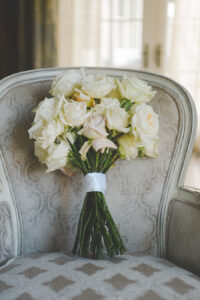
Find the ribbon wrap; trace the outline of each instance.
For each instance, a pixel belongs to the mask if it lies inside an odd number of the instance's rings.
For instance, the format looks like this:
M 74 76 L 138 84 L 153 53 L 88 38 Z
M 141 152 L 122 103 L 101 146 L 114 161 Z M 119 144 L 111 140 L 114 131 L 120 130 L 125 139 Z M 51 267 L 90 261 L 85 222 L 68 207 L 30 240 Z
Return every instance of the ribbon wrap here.
M 101 192 L 105 194 L 106 186 L 106 175 L 102 173 L 92 172 L 94 173 L 89 173 L 85 175 L 85 186 L 86 192 Z

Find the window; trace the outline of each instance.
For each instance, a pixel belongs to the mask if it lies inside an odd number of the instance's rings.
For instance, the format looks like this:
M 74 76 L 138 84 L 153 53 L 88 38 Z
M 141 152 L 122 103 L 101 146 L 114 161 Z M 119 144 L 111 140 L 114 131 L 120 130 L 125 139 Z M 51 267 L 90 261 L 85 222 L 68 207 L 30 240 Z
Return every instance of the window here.
M 118 0 L 102 0 L 101 10 L 102 14 L 101 21 L 101 43 L 100 60 L 100 64 L 104 66 L 128 66 L 137 68 L 141 68 L 142 56 L 142 41 L 143 19 L 143 0 L 128 0 L 124 1 Z

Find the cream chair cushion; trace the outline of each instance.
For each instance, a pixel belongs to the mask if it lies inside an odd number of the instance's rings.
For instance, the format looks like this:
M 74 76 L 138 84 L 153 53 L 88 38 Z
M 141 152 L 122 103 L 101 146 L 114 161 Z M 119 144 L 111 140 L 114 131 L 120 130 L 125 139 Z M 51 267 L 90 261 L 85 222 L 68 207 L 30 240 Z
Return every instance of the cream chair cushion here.
M 18 257 L 9 266 L 0 269 L 0 299 L 5 300 L 40 300 L 70 299 L 77 300 L 98 300 L 103 299 L 112 300 L 171 300 L 169 299 L 178 300 L 195 300 L 199 299 L 200 291 L 200 279 L 191 273 L 174 265 L 166 260 L 156 257 L 130 253 L 114 259 L 96 260 L 83 259 L 71 256 L 64 253 L 45 253 Z

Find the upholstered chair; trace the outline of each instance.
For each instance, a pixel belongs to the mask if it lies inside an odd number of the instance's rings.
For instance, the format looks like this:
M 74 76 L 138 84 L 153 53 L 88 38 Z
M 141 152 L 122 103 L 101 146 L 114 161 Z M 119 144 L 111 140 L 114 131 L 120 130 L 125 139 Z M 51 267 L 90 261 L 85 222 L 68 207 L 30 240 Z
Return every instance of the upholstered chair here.
M 64 70 L 58 68 L 30 71 L 16 74 L 4 79 L 0 83 L 0 256 L 0 300 L 22 299 L 89 299 L 165 300 L 172 299 L 200 299 L 200 234 L 200 200 L 198 191 L 184 187 L 184 180 L 195 139 L 196 113 L 192 99 L 184 88 L 169 78 L 145 72 L 104 68 L 86 68 L 86 72 L 91 73 L 98 72 L 118 77 L 134 75 L 148 82 L 158 92 L 151 104 L 159 115 L 160 125 L 159 135 L 160 139 L 158 159 L 141 158 L 131 161 L 120 161 L 107 174 L 107 184 L 106 199 L 111 212 L 115 219 L 128 251 L 125 255 L 111 259 L 107 257 L 103 260 L 93 260 L 80 258 L 72 255 L 71 251 L 75 236 L 79 214 L 85 194 L 83 175 L 79 173 L 72 177 L 67 177 L 59 171 L 45 173 L 45 168 L 34 155 L 33 141 L 29 139 L 27 131 L 33 120 L 33 107 L 47 96 L 53 78 Z

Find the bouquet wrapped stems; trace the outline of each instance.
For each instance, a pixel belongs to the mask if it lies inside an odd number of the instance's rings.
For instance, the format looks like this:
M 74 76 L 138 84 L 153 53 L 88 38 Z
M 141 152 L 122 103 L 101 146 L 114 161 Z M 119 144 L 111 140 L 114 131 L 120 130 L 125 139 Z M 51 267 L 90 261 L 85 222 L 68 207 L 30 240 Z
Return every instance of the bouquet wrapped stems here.
M 42 100 L 35 110 L 35 116 L 32 126 L 28 131 L 30 138 L 35 140 L 34 144 L 35 154 L 41 162 L 47 165 L 47 173 L 58 169 L 71 176 L 78 169 L 82 171 L 87 184 L 86 195 L 80 216 L 76 237 L 72 253 L 85 257 L 98 259 L 103 257 L 104 248 L 106 248 L 108 255 L 112 257 L 118 254 L 122 254 L 126 250 L 115 223 L 107 206 L 104 195 L 106 183 L 104 174 L 112 167 L 117 159 L 133 159 L 144 156 L 156 158 L 158 154 L 158 145 L 159 139 L 158 135 L 159 123 L 158 116 L 147 103 L 155 96 L 156 92 L 145 82 L 138 78 L 125 76 L 121 79 L 111 76 L 107 76 L 100 70 L 95 74 L 89 69 L 85 74 L 84 70 L 72 69 L 58 75 L 53 81 L 50 92 L 53 97 Z
M 95 192 L 87 192 L 83 204 L 79 219 L 77 232 L 72 252 L 82 257 L 101 259 L 103 258 L 103 254 L 104 244 L 109 256 L 113 257 L 116 255 L 123 254 L 126 250 L 116 225 L 110 213 L 103 193 L 93 191 Z M 105 173 L 114 163 L 118 156 L 115 150 L 111 149 L 103 152 L 105 153 L 96 152 L 91 148 L 88 153 L 85 161 L 82 160 L 78 150 L 80 147 L 79 141 L 81 140 L 81 136 L 75 144 L 71 144 L 71 148 L 70 159 L 73 164 L 81 169 L 84 175 L 94 172 Z
M 104 242 L 108 255 L 112 257 L 119 254 L 123 254 L 126 250 L 115 223 L 110 213 L 105 200 L 104 194 L 100 192 L 88 192 L 85 197 L 84 202 L 80 216 L 79 221 L 77 233 L 73 249 L 72 251 L 73 253 L 83 257 L 91 257 L 95 259 L 99 259 L 103 258 L 103 242 Z

